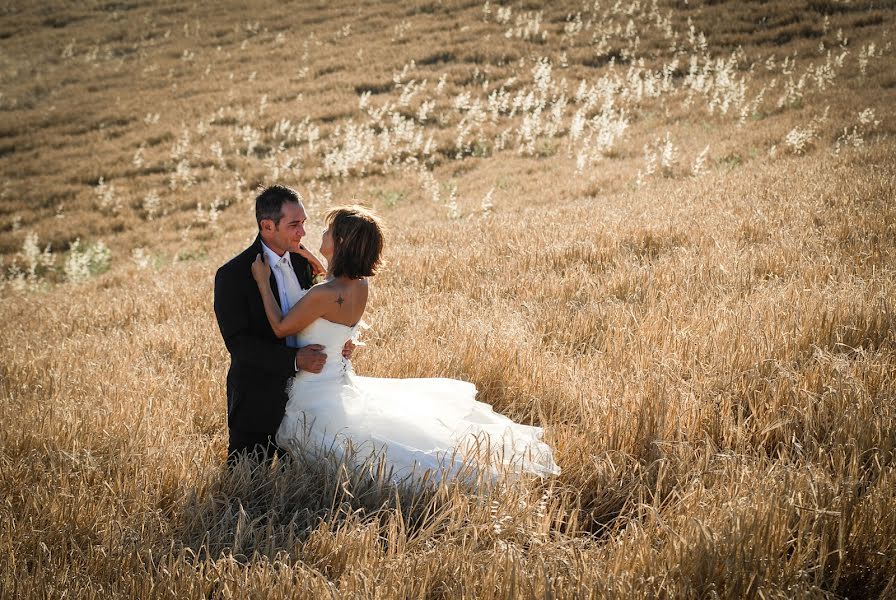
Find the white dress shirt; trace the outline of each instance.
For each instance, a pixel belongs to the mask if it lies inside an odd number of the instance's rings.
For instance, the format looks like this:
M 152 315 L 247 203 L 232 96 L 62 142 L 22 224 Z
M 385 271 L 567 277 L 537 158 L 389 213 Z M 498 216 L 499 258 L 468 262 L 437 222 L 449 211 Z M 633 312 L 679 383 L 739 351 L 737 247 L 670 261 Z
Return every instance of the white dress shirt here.
M 292 277 L 295 283 L 296 289 L 300 290 L 299 297 L 294 301 L 297 302 L 308 291 L 302 288 L 294 271 L 291 267 L 291 262 L 290 253 L 286 252 L 283 256 L 278 255 L 272 250 L 262 241 L 261 245 L 269 265 L 277 283 L 279 297 L 282 315 L 285 315 L 292 306 L 288 301 L 286 293 L 286 286 L 283 280 L 284 277 Z M 290 268 L 282 270 L 273 266 L 284 257 L 289 261 Z M 289 340 L 295 340 L 295 336 L 290 336 L 287 343 L 289 345 Z M 296 372 L 299 368 L 296 364 Z
M 276 280 L 281 308 L 284 316 L 292 306 L 288 303 L 285 290 L 286 288 L 283 281 L 284 274 L 282 270 L 275 268 L 274 264 L 280 261 L 282 257 L 271 250 L 262 240 L 261 245 Z M 293 278 L 296 284 L 297 288 L 301 290 L 299 297 L 296 302 L 308 291 L 302 288 L 293 269 L 290 268 L 286 270 L 287 275 Z M 283 256 L 291 263 L 290 253 L 286 252 Z

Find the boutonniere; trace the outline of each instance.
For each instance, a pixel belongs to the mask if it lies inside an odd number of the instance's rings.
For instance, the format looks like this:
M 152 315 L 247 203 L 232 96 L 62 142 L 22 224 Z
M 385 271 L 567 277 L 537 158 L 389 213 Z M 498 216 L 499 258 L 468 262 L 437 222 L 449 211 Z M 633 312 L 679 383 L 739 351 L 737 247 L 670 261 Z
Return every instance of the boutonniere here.
M 324 273 L 318 273 L 318 274 L 312 276 L 312 284 L 315 285 L 322 283 L 326 281 L 326 274 Z

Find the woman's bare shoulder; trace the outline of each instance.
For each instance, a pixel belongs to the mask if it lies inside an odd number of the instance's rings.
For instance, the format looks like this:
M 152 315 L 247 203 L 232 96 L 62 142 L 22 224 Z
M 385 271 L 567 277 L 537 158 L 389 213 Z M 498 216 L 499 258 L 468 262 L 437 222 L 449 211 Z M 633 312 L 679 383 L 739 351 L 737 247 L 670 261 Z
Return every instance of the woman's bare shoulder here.
M 313 285 L 305 295 L 326 296 L 332 294 L 336 291 L 333 280 L 328 280 Z

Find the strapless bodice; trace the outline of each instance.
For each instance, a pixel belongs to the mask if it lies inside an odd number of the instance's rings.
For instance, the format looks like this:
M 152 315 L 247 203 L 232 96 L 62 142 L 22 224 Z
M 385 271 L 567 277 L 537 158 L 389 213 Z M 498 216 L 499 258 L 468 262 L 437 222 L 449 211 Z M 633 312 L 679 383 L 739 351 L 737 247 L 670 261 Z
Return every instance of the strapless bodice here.
M 318 344 L 324 347 L 322 351 L 328 357 L 321 372 L 316 374 L 303 371 L 299 372 L 296 377 L 304 381 L 331 379 L 340 377 L 347 371 L 351 370 L 351 362 L 342 356 L 342 349 L 347 341 L 354 338 L 360 326 L 360 322 L 353 326 L 349 326 L 333 322 L 319 317 L 297 335 L 298 345 L 302 347 L 312 344 Z

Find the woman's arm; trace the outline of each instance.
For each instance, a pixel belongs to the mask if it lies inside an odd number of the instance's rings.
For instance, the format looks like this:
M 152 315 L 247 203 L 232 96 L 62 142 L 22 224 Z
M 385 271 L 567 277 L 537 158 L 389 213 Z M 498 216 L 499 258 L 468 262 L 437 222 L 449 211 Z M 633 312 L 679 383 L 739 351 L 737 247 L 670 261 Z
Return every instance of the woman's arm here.
M 297 253 L 308 261 L 311 267 L 313 276 L 323 275 L 326 274 L 326 270 L 314 254 L 307 250 L 304 246 L 300 245 Z
M 274 297 L 270 284 L 270 268 L 263 254 L 259 254 L 252 266 L 252 273 L 260 291 L 266 315 L 276 336 L 282 338 L 298 333 L 323 314 L 325 305 L 325 292 L 318 285 L 313 288 L 282 317 L 281 310 Z

